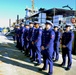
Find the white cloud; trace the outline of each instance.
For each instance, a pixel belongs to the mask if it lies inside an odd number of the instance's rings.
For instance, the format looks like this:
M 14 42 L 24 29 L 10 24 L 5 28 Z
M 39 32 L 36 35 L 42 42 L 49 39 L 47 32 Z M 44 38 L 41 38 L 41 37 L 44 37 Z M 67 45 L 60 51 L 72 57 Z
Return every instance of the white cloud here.
M 2 19 L 1 17 L 0 22 L 0 27 L 7 27 L 9 23 L 10 22 L 6 19 Z
M 7 18 L 0 18 L 0 27 L 8 27 L 9 25 L 9 19 Z M 16 20 L 12 19 L 11 22 L 11 24 Z

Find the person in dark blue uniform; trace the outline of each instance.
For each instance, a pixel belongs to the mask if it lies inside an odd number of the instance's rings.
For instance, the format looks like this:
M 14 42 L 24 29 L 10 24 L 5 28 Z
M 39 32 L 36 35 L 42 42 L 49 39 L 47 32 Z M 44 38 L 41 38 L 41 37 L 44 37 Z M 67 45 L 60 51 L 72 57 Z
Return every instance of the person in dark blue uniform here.
M 33 55 L 32 46 L 33 48 L 32 44 L 32 40 L 34 29 L 33 25 L 34 27 L 34 22 L 30 21 L 29 26 L 30 26 L 29 31 L 28 39 L 29 41 L 29 47 L 28 47 L 30 59 L 32 59 Z
M 14 32 L 13 39 L 15 43 L 17 39 L 16 40 L 16 35 L 17 27 L 16 24 L 13 30 Z
M 54 62 L 59 60 L 59 53 L 60 41 L 60 32 L 58 30 L 58 26 L 56 24 L 54 27 L 55 36 L 54 45 L 54 49 L 53 56 Z
M 29 32 L 29 25 L 27 24 L 26 23 L 24 32 L 23 36 L 24 42 L 24 46 L 25 50 L 23 51 L 25 51 L 25 55 L 28 56 L 29 51 L 28 50 L 29 42 L 28 38 Z
M 23 50 L 24 46 L 24 42 L 23 38 L 24 30 L 25 30 L 24 23 L 21 23 L 20 26 L 21 26 L 20 29 L 20 46 L 21 52 Z
M 16 33 L 15 31 L 16 35 L 17 43 L 16 47 L 19 48 L 20 48 L 20 26 L 18 25 L 16 25 Z
M 43 61 L 44 65 L 42 69 L 39 70 L 46 70 L 49 63 L 49 71 L 48 75 L 52 75 L 53 73 L 53 62 L 52 57 L 54 49 L 53 45 L 54 47 L 54 42 L 55 34 L 51 27 L 52 27 L 52 23 L 50 21 L 46 21 L 46 22 L 45 26 L 46 24 L 44 31 L 43 29 L 42 38 L 42 42 L 41 47 L 42 51 L 41 52 L 43 56 Z
M 70 32 L 70 27 L 71 27 L 68 23 L 66 26 L 66 29 L 62 36 L 62 57 L 63 61 L 61 65 L 61 66 L 65 66 L 66 62 L 66 54 L 68 57 L 68 63 L 66 69 L 66 70 L 70 70 L 72 63 L 72 43 L 74 38 L 74 34 L 71 30 Z
M 33 38 L 32 42 L 33 46 L 33 51 L 34 49 L 33 54 L 33 60 L 38 62 L 37 63 L 36 65 L 40 65 L 41 63 L 41 47 L 40 49 L 41 45 L 41 41 L 42 31 L 39 27 L 39 22 L 35 22 L 35 28 Z

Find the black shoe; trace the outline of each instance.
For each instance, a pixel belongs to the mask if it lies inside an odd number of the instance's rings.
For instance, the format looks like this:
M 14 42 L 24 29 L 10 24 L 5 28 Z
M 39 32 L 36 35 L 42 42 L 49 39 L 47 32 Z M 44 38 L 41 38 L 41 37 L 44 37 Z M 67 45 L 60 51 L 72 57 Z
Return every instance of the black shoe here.
M 53 62 L 57 62 L 59 60 L 53 60 Z
M 63 63 L 58 66 L 64 67 L 65 65 Z
M 20 51 L 23 52 L 23 50 Z
M 33 59 L 30 55 L 30 60 L 32 60 Z
M 35 66 L 39 66 L 41 64 L 37 63 L 36 62 Z
M 39 71 L 46 70 L 48 69 L 42 68 L 40 68 Z
M 31 58 L 31 62 L 34 62 L 33 58 L 32 60 Z
M 67 71 L 71 69 L 67 67 L 67 68 L 64 69 L 67 70 Z
M 24 51 L 22 50 L 21 51 L 24 55 Z
M 54 75 L 52 73 L 48 73 L 47 75 Z
M 27 56 L 28 57 L 30 57 L 29 53 Z
M 17 45 L 14 47 L 19 47 Z

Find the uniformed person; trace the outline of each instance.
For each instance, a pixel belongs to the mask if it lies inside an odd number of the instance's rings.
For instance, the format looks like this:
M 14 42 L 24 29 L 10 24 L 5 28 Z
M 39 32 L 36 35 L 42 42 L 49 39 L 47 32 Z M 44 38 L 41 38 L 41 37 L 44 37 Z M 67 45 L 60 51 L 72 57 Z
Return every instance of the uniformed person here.
M 29 33 L 28 37 L 29 43 L 29 48 L 28 46 L 29 54 L 30 58 L 32 59 L 33 55 L 32 46 L 33 48 L 32 43 L 32 39 L 34 31 L 34 22 L 30 21 L 29 24 L 30 28 L 29 29 Z
M 24 46 L 25 50 L 23 51 L 25 51 L 25 55 L 28 56 L 29 51 L 28 50 L 29 42 L 28 38 L 29 32 L 29 25 L 27 24 L 26 23 L 24 32 L 23 36 L 24 42 Z
M 23 50 L 24 46 L 24 42 L 23 37 L 24 31 L 25 29 L 23 21 L 20 25 L 21 26 L 20 29 L 20 46 L 21 52 Z
M 16 42 L 16 33 L 17 27 L 16 24 L 13 30 L 13 36 L 12 34 L 14 42 Z
M 43 61 L 44 65 L 43 68 L 40 70 L 46 70 L 49 63 L 49 71 L 48 75 L 52 75 L 53 73 L 53 62 L 52 57 L 54 49 L 53 45 L 54 47 L 54 42 L 55 34 L 51 27 L 52 27 L 52 23 L 50 21 L 46 21 L 46 22 L 45 26 L 46 24 L 44 31 L 43 29 L 42 38 L 42 43 L 41 47 L 42 51 L 41 54 L 42 52 L 44 63 Z
M 61 65 L 61 66 L 65 66 L 66 62 L 66 54 L 68 57 L 68 63 L 66 69 L 66 70 L 70 70 L 72 63 L 72 44 L 74 37 L 74 35 L 72 31 L 70 31 L 71 26 L 68 24 L 66 25 L 66 29 L 62 36 L 62 57 L 63 61 Z
M 16 47 L 19 48 L 20 48 L 20 26 L 18 25 L 16 25 L 16 33 L 15 31 L 16 35 L 17 44 Z
M 53 57 L 54 61 L 58 61 L 59 59 L 59 53 L 60 41 L 60 33 L 58 29 L 58 26 L 56 24 L 54 27 L 55 37 L 54 44 L 54 48 Z
M 34 61 L 37 61 L 37 64 L 35 65 L 40 65 L 41 63 L 41 47 L 40 49 L 41 45 L 41 41 L 42 31 L 39 27 L 39 22 L 36 21 L 35 24 L 35 28 L 33 38 L 32 42 L 33 46 L 34 50 L 33 48 L 34 52 L 33 50 L 34 54 L 33 52 L 34 58 L 33 56 Z

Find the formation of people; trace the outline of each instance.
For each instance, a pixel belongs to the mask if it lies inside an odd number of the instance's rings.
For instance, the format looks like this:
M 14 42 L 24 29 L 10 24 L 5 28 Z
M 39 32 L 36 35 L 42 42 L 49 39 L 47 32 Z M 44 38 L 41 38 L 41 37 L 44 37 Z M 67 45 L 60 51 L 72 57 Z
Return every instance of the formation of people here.
M 43 57 L 43 64 L 44 64 L 42 68 L 38 70 L 41 70 L 39 71 L 46 70 L 48 69 L 48 65 L 49 65 L 49 70 L 48 75 L 52 75 L 53 73 L 53 62 L 55 62 L 59 60 L 59 53 L 60 45 L 61 43 L 62 54 L 62 58 L 63 60 L 61 64 L 59 65 L 62 66 L 62 67 L 66 65 L 66 54 L 68 57 L 68 63 L 66 69 L 66 70 L 70 70 L 71 69 L 72 61 L 72 43 L 74 39 L 74 33 L 70 30 L 71 26 L 72 25 L 66 24 L 65 29 L 65 31 L 64 32 L 60 32 L 59 27 L 57 25 L 53 25 L 50 21 L 46 21 L 45 26 L 45 28 L 43 29 L 40 24 L 39 22 L 35 21 L 34 22 L 30 21 L 29 24 L 27 24 L 21 23 L 21 24 L 16 26 L 15 30 L 15 34 L 17 42 L 17 43 L 16 47 L 22 51 L 20 52 L 22 52 L 26 55 L 24 56 L 29 56 L 31 62 L 36 62 L 35 65 L 36 66 L 40 65 L 42 62 L 41 58 L 42 59 Z

